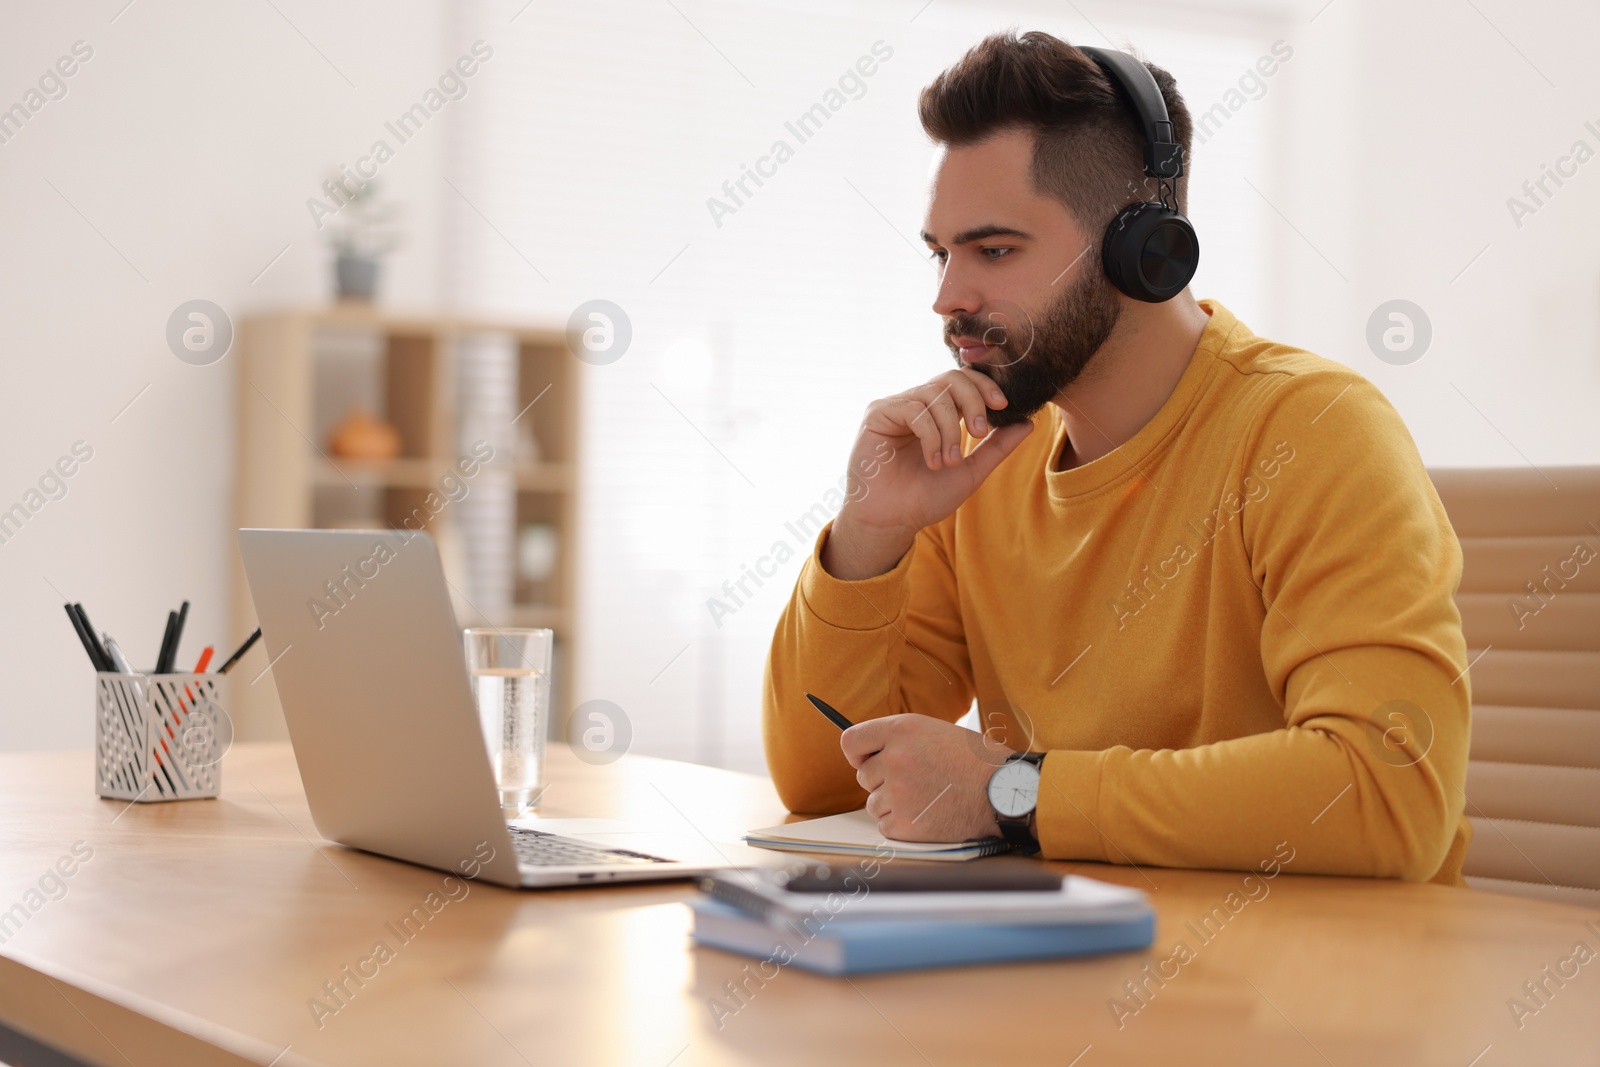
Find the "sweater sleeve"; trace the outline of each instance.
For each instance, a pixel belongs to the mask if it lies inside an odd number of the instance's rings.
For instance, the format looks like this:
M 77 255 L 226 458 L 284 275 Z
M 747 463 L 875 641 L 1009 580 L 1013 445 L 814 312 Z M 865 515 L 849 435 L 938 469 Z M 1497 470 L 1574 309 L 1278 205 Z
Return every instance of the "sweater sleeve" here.
M 813 708 L 804 694 L 813 693 L 854 721 L 907 712 L 930 714 L 954 723 L 972 704 L 973 682 L 947 540 L 950 521 L 920 531 L 908 553 L 888 573 L 860 581 L 844 581 L 826 573 L 819 557 L 833 526 L 824 527 L 780 618 L 768 658 L 763 687 L 763 736 L 769 771 L 782 801 L 791 812 L 833 813 L 861 808 L 867 799 L 839 746 L 839 730 Z
M 1377 389 L 1354 373 L 1333 370 L 1293 377 L 1274 396 L 1243 456 L 1252 465 L 1276 448 L 1294 450 L 1263 496 L 1244 507 L 1237 528 L 1265 609 L 1258 649 L 1266 679 L 1284 710 L 1284 728 L 1181 750 L 1051 751 L 1045 759 L 1037 820 L 1044 855 L 1122 863 L 1248 869 L 1271 857 L 1282 841 L 1295 848 L 1295 872 L 1428 879 L 1441 869 L 1461 818 L 1469 735 L 1469 699 L 1465 645 L 1454 597 L 1461 571 L 1460 546 L 1401 418 Z

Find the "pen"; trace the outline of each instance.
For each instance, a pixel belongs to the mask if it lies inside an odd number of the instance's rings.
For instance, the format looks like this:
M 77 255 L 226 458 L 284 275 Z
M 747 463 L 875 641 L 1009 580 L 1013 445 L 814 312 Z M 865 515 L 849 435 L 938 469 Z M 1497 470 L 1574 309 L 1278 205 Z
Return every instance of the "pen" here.
M 250 649 L 262 637 L 262 631 L 258 625 L 242 644 L 220 667 L 217 673 L 226 674 Z
M 103 642 L 109 658 L 116 672 L 130 674 L 135 673 L 129 664 L 117 643 L 108 633 L 103 633 Z
M 176 612 L 169 611 L 163 635 L 155 662 L 153 673 L 162 673 L 171 642 L 172 632 L 176 619 Z
M 165 673 L 172 673 L 176 668 L 176 660 L 191 602 L 184 600 L 181 605 L 176 617 L 173 633 L 171 646 L 165 666 Z
M 839 712 L 814 695 L 807 693 L 806 697 L 819 712 L 842 731 L 850 728 L 853 724 Z
M 214 654 L 214 647 L 207 645 L 204 649 L 191 673 L 198 674 L 204 673 Z M 188 702 L 180 698 L 179 702 L 180 710 L 186 715 L 193 716 L 191 702 L 195 702 L 195 696 L 189 686 L 185 684 L 184 691 L 184 696 L 188 698 Z
M 82 604 L 75 602 L 73 608 L 82 624 L 89 641 L 95 650 L 103 671 L 114 671 L 115 669 L 108 654 L 95 635 L 96 631 L 92 625 Z
M 176 652 L 176 636 L 178 624 L 178 611 L 169 611 L 168 619 L 156 660 L 155 673 L 159 674 L 168 673 L 172 670 Z
M 82 622 L 76 612 L 72 603 L 66 603 L 65 608 L 74 629 L 91 661 L 92 665 L 96 671 L 103 671 L 105 667 L 100 659 L 96 648 Z

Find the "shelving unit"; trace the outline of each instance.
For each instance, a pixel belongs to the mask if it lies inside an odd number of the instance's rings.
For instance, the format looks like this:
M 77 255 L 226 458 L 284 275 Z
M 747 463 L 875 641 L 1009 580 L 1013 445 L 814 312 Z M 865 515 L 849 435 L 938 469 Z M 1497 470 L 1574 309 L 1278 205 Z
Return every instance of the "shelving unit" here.
M 479 592 L 456 605 L 463 624 L 546 626 L 555 631 L 557 660 L 552 709 L 562 707 L 574 628 L 576 552 L 579 368 L 560 329 L 453 318 L 393 314 L 364 305 L 339 305 L 325 309 L 283 312 L 249 318 L 240 324 L 235 516 L 238 527 L 395 528 L 435 493 L 476 439 L 488 440 L 496 452 L 459 502 L 440 510 L 424 528 L 439 541 L 448 576 L 456 589 Z M 231 673 L 225 699 L 239 740 L 280 739 L 287 735 L 270 676 L 260 677 L 268 659 L 260 645 Z M 398 458 L 370 462 L 331 456 L 328 430 L 352 406 L 368 407 L 395 426 L 403 443 Z M 542 553 L 555 559 L 547 578 L 532 580 L 517 567 L 518 537 L 532 523 L 542 524 Z M 235 559 L 233 629 L 242 636 L 257 624 L 244 572 Z M 471 390 L 458 389 L 462 376 L 490 367 Z M 493 359 L 462 355 L 475 345 L 494 350 Z M 463 402 L 481 405 L 463 413 Z

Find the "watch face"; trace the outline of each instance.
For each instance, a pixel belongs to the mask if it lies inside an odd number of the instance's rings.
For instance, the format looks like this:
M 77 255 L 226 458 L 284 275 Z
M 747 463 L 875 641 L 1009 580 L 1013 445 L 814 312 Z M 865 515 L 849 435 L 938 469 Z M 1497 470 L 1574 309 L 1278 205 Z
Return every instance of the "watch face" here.
M 1022 817 L 1033 811 L 1037 804 L 1040 775 L 1039 768 L 1032 763 L 1024 760 L 1011 760 L 997 768 L 990 778 L 987 789 L 989 801 L 996 812 L 1004 817 Z

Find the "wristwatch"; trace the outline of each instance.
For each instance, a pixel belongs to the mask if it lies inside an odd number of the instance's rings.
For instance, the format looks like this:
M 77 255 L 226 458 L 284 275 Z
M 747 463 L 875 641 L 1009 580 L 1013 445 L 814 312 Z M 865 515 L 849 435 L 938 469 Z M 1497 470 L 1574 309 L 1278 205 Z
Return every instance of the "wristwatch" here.
M 1043 763 L 1046 753 L 1014 753 L 991 774 L 987 787 L 987 795 L 1002 835 L 1014 851 L 1029 855 L 1035 854 L 1041 849 L 1032 827 L 1033 817 L 1037 804 Z

